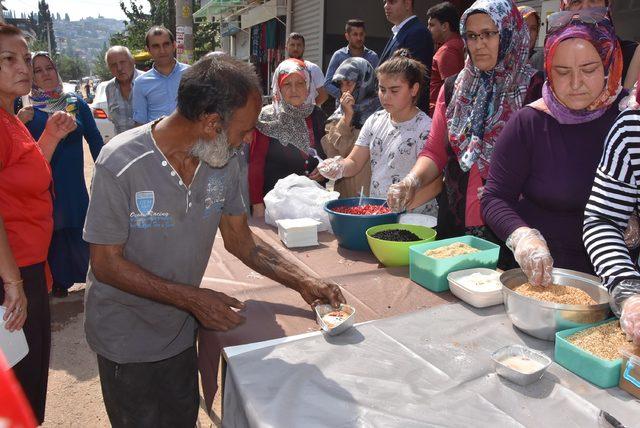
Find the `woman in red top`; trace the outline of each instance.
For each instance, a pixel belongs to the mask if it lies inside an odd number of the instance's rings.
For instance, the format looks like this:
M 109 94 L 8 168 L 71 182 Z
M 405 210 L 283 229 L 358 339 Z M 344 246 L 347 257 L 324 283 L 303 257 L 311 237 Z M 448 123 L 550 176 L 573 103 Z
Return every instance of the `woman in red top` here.
M 23 328 L 29 348 L 29 354 L 12 368 L 24 390 L 39 422 L 43 423 L 49 363 L 50 339 L 50 323 L 48 293 L 45 275 L 45 262 L 53 229 L 51 188 L 51 172 L 48 162 L 59 141 L 76 127 L 75 121 L 68 113 L 58 112 L 51 117 L 39 141 L 35 142 L 29 132 L 13 113 L 14 99 L 29 93 L 32 82 L 31 57 L 26 42 L 18 28 L 0 24 L 0 284 L 0 301 L 5 310 L 1 326 L 11 331 Z

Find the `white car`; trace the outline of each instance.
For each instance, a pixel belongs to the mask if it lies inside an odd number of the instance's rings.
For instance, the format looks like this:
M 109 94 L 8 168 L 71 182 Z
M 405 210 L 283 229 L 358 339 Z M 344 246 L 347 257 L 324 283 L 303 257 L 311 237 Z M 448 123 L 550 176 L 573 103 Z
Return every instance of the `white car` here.
M 95 95 L 92 103 L 89 105 L 99 131 L 105 144 L 115 135 L 115 126 L 108 118 L 108 113 L 106 93 L 106 86 L 108 82 L 107 81 L 99 83 L 95 90 Z

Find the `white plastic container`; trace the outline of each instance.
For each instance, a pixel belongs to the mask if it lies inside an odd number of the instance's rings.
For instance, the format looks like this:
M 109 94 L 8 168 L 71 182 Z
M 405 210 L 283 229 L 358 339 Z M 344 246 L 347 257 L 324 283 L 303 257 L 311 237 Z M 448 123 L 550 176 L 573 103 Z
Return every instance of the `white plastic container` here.
M 503 304 L 502 285 L 500 281 L 500 273 L 494 270 L 485 268 L 475 268 L 448 273 L 447 277 L 451 291 L 455 296 L 474 307 L 481 308 Z M 474 279 L 484 278 L 488 280 L 491 276 L 491 284 L 475 284 L 479 282 Z
M 322 223 L 310 218 L 302 218 L 300 219 L 287 219 L 277 220 L 276 223 L 278 226 L 278 235 L 282 242 L 289 248 L 305 247 L 318 245 L 318 226 Z
M 398 221 L 401 224 L 419 225 L 433 228 L 437 226 L 437 219 L 436 217 L 424 214 L 413 213 L 401 214 Z
M 12 367 L 25 357 L 28 354 L 29 350 L 24 333 L 22 329 L 10 333 L 5 327 L 5 322 L 3 319 L 5 312 L 5 307 L 0 306 L 0 349 L 4 355 L 9 367 Z

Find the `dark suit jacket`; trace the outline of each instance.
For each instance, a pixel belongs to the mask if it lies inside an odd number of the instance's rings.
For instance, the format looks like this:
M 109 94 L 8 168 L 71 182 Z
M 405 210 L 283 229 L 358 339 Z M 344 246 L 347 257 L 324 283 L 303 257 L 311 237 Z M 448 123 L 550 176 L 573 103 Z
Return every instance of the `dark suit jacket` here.
M 395 38 L 391 38 L 380 56 L 380 65 L 392 56 L 395 51 L 401 48 L 405 48 L 409 50 L 413 58 L 423 63 L 427 70 L 427 74 L 425 83 L 425 87 L 421 94 L 418 106 L 423 111 L 428 113 L 428 94 L 430 79 L 429 73 L 431 69 L 434 52 L 434 46 L 431 34 L 423 23 L 421 23 L 417 17 L 412 17 L 400 30 Z

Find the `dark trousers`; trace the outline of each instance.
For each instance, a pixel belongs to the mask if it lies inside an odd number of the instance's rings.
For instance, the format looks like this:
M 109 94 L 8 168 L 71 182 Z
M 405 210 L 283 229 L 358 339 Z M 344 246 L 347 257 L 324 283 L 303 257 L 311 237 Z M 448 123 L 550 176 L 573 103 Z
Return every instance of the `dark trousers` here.
M 35 265 L 20 268 L 24 291 L 27 299 L 27 318 L 23 329 L 29 349 L 28 354 L 12 368 L 34 412 L 36 418 L 41 425 L 44 421 L 51 343 L 51 326 L 49 300 L 45 274 L 45 266 L 43 262 Z M 4 301 L 4 288 L 0 278 L 0 302 Z
M 193 428 L 197 420 L 199 400 L 196 350 L 194 346 L 174 357 L 156 362 L 118 364 L 100 355 L 97 356 L 103 398 L 110 422 L 114 428 L 134 427 L 138 428 L 151 427 Z

